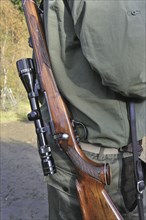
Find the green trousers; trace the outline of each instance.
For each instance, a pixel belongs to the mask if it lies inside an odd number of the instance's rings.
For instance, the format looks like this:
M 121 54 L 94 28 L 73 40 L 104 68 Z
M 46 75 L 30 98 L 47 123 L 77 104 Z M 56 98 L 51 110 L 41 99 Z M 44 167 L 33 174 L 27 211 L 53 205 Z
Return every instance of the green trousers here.
M 76 175 L 75 170 L 70 161 L 64 152 L 58 149 L 54 148 L 52 153 L 54 158 L 57 170 L 57 173 L 48 177 L 47 177 L 49 208 L 49 220 L 82 220 L 81 212 L 77 195 L 75 184 Z M 127 152 L 121 152 L 115 153 L 112 149 L 107 153 L 105 149 L 101 149 L 98 153 L 85 151 L 86 155 L 91 159 L 97 162 L 102 163 L 109 163 L 111 168 L 112 175 L 111 184 L 108 186 L 106 186 L 106 189 L 113 201 L 116 206 L 125 220 L 137 220 L 139 219 L 137 211 L 137 206 L 133 211 L 129 212 L 125 205 L 125 203 L 121 191 L 122 185 L 129 185 L 128 191 L 130 200 L 129 199 L 128 205 L 131 201 L 131 206 L 135 199 L 134 189 L 133 174 L 133 168 L 130 162 L 127 167 L 123 167 L 123 160 L 132 158 L 132 154 Z M 144 200 L 143 198 L 144 204 L 145 214 L 146 216 L 146 189 L 144 192 Z M 126 180 L 121 181 L 123 176 L 126 176 Z M 130 173 L 122 175 L 126 170 Z

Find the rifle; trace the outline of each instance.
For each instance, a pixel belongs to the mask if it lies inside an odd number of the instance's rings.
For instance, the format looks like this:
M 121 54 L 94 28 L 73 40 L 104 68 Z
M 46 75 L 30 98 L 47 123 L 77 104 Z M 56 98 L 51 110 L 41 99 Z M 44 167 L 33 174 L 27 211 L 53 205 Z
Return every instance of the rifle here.
M 47 103 L 48 109 L 48 116 L 50 120 L 48 125 L 50 134 L 54 139 L 57 145 L 63 149 L 70 159 L 75 167 L 77 175 L 76 183 L 82 214 L 84 220 L 110 220 L 121 220 L 123 219 L 105 189 L 105 185 L 110 183 L 110 169 L 109 164 L 97 163 L 91 160 L 85 155 L 77 141 L 72 123 L 70 118 L 69 113 L 57 87 L 52 71 L 49 56 L 48 49 L 46 43 L 44 31 L 40 15 L 39 15 L 37 6 L 34 0 L 22 0 L 23 7 L 33 49 L 35 61 L 35 66 L 32 59 L 25 59 L 17 61 L 17 68 L 21 79 L 27 91 L 32 111 L 29 115 L 29 120 L 34 121 L 38 138 L 40 143 L 39 151 L 42 162 L 43 171 L 45 176 L 55 173 L 55 167 L 50 148 L 48 145 L 46 138 L 46 127 L 44 127 L 43 122 L 39 108 L 37 89 L 38 87 L 34 81 L 38 82 L 35 77 L 36 72 L 38 75 L 39 87 L 43 93 Z

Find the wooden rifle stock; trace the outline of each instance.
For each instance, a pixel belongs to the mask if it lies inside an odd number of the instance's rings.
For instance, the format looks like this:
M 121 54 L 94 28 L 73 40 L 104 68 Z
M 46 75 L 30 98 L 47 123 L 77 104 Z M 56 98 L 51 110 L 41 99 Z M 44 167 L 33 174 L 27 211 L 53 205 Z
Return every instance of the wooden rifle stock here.
M 46 93 L 47 99 L 52 120 L 54 129 L 52 129 L 52 134 L 57 140 L 60 146 L 66 153 L 69 157 L 74 165 L 76 169 L 77 175 L 76 185 L 79 197 L 83 218 L 85 220 L 116 220 L 116 219 L 120 220 L 124 219 L 122 217 L 113 203 L 105 190 L 105 184 L 110 184 L 110 170 L 108 164 L 101 164 L 96 163 L 88 158 L 81 149 L 79 145 L 76 140 L 71 122 L 66 107 L 58 90 L 51 68 L 48 51 L 46 43 L 45 36 L 38 9 L 34 0 L 22 0 L 24 11 L 29 32 L 30 35 L 35 57 L 37 70 L 41 86 Z

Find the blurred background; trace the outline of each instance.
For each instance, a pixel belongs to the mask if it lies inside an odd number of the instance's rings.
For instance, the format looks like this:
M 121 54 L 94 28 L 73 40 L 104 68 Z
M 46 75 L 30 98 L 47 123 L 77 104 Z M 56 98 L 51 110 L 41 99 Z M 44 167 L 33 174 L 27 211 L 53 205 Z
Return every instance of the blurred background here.
M 0 5 L 1 3 L 0 14 L 0 42 L 1 48 L 0 52 L 1 56 L 0 71 L 0 87 L 1 109 L 0 107 L 1 115 L 1 122 L 12 121 L 19 119 L 20 120 L 25 120 L 24 116 L 28 109 L 29 108 L 26 93 L 19 78 L 16 68 L 16 61 L 22 58 L 31 57 L 32 50 L 29 47 L 27 42 L 28 40 L 28 33 L 23 13 L 21 4 L 21 0 L 1 0 Z
M 1 118 L 1 122 L 9 121 L 13 121 L 18 119 L 21 120 L 25 120 L 24 114 L 28 111 L 29 107 L 26 93 L 20 81 L 16 67 L 16 61 L 23 58 L 32 57 L 32 51 L 28 44 L 28 37 L 29 37 L 24 16 L 22 6 L 21 0 L 1 0 L 0 3 L 0 47 L 1 45 L 0 52 L 1 59 L 0 62 L 0 99 L 1 103 L 0 108 Z M 39 4 L 40 0 L 35 1 Z

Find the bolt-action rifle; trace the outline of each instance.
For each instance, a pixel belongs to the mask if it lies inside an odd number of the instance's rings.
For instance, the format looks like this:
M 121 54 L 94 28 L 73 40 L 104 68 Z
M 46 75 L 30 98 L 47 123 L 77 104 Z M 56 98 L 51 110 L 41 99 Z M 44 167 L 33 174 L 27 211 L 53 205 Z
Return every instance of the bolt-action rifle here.
M 47 142 L 46 134 L 48 129 L 44 126 L 39 106 L 38 95 L 38 90 L 41 90 L 47 102 L 49 122 L 48 126 L 52 137 L 58 146 L 64 150 L 72 162 L 76 170 L 77 176 L 76 183 L 82 214 L 84 220 L 121 220 L 123 219 L 105 189 L 105 185 L 110 183 L 110 169 L 109 164 L 97 163 L 89 159 L 82 150 L 77 140 L 69 113 L 58 89 L 53 75 L 49 58 L 48 47 L 47 49 L 44 31 L 41 18 L 38 12 L 38 8 L 34 0 L 22 0 L 23 7 L 29 32 L 34 55 L 35 65 L 32 59 L 24 59 L 17 61 L 17 68 L 21 79 L 27 92 L 32 111 L 28 116 L 29 120 L 34 121 L 39 144 L 39 149 L 43 170 L 45 176 L 55 173 L 55 165 L 51 153 L 51 149 Z M 35 76 L 36 72 L 38 75 L 37 80 Z

